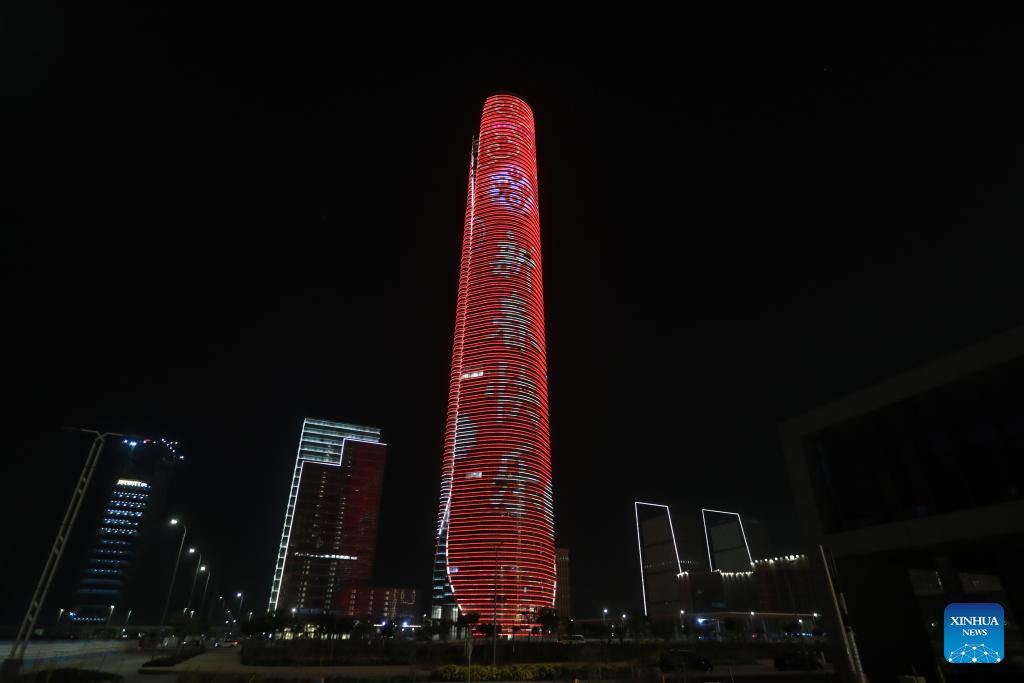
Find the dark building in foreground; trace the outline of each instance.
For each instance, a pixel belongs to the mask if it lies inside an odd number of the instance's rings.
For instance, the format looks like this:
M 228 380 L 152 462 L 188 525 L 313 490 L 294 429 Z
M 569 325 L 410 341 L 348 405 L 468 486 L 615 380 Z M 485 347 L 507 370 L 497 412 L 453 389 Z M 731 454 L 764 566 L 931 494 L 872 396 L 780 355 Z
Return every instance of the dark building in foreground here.
M 782 425 L 782 446 L 807 534 L 831 556 L 836 608 L 829 612 L 830 630 L 847 638 L 834 638 L 838 665 L 856 666 L 846 652 L 859 652 L 865 672 L 873 680 L 892 680 L 895 675 L 916 672 L 931 681 L 1024 680 L 1024 653 L 1017 618 L 1024 613 L 1024 432 L 1024 327 L 847 397 Z M 1005 659 L 1001 664 L 976 666 L 946 663 L 943 655 L 943 612 L 947 604 L 956 602 L 997 602 L 1005 609 Z
M 176 453 L 176 443 L 161 439 L 124 439 L 122 446 L 128 453 L 116 455 L 118 463 L 112 472 L 96 528 L 94 541 L 88 553 L 68 620 L 80 626 L 119 624 L 126 621 L 130 610 L 137 622 L 159 619 L 158 602 L 154 600 L 149 578 L 153 537 L 163 522 L 161 507 L 177 462 L 181 456 Z
M 270 610 L 323 613 L 337 611 L 339 592 L 348 587 L 368 583 L 372 578 L 386 451 L 379 429 L 308 418 L 303 424 L 270 597 Z
M 555 548 L 556 566 L 556 590 L 555 609 L 557 614 L 561 617 L 572 617 L 571 604 L 570 563 L 570 554 L 567 548 Z

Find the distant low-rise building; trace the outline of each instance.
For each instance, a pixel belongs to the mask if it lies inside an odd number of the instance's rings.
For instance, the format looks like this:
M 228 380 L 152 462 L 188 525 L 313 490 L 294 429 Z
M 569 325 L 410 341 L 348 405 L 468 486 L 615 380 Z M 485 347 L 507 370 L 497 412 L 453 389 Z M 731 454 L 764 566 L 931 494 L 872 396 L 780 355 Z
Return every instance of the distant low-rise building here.
M 415 618 L 417 593 L 415 589 L 409 588 L 362 585 L 350 585 L 342 588 L 336 595 L 333 612 L 337 615 L 358 618 L 387 621 L 406 617 Z
M 556 580 L 557 584 L 556 591 L 555 609 L 558 616 L 565 618 L 572 617 L 571 606 L 570 563 L 570 556 L 568 548 L 556 548 Z

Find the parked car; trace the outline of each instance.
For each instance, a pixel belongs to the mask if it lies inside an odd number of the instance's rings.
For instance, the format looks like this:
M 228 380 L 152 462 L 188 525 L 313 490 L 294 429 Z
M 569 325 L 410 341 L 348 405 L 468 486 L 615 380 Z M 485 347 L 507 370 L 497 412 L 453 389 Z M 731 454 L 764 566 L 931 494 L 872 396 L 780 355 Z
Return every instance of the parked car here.
M 562 637 L 559 642 L 566 644 L 581 644 L 585 642 L 584 636 L 580 634 L 569 634 Z

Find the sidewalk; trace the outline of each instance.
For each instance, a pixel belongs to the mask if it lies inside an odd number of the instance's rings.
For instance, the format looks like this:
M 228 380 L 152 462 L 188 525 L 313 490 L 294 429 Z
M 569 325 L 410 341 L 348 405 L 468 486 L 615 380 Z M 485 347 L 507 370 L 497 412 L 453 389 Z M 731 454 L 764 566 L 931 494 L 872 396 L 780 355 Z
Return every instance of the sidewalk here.
M 332 676 L 349 677 L 387 677 L 406 676 L 421 669 L 404 665 L 336 666 L 264 666 L 246 665 L 241 663 L 241 648 L 228 648 L 211 650 L 170 667 L 150 667 L 140 668 L 139 673 L 152 674 L 175 674 L 187 672 L 217 672 L 247 674 L 258 674 L 265 677 L 278 678 L 323 678 Z

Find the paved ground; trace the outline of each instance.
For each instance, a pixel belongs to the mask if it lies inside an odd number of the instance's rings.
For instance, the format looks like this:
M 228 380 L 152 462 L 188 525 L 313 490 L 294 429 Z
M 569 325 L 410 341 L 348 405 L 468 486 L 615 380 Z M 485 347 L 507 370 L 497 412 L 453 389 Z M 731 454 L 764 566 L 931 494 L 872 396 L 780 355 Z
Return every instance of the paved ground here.
M 71 659 L 34 668 L 75 667 L 107 671 L 123 675 L 126 683 L 174 683 L 178 672 L 217 672 L 250 674 L 261 677 L 311 679 L 331 677 L 404 677 L 411 673 L 411 667 L 404 665 L 306 667 L 266 667 L 243 665 L 240 660 L 240 648 L 225 649 L 213 649 L 172 667 L 147 668 L 148 673 L 140 673 L 142 664 L 152 658 L 150 654 L 133 651 Z M 770 660 L 763 660 L 757 664 L 716 667 L 714 672 L 689 674 L 686 680 L 695 682 L 728 681 L 733 679 L 747 683 L 762 681 L 781 683 L 792 680 L 801 681 L 817 681 L 831 672 L 776 672 Z

